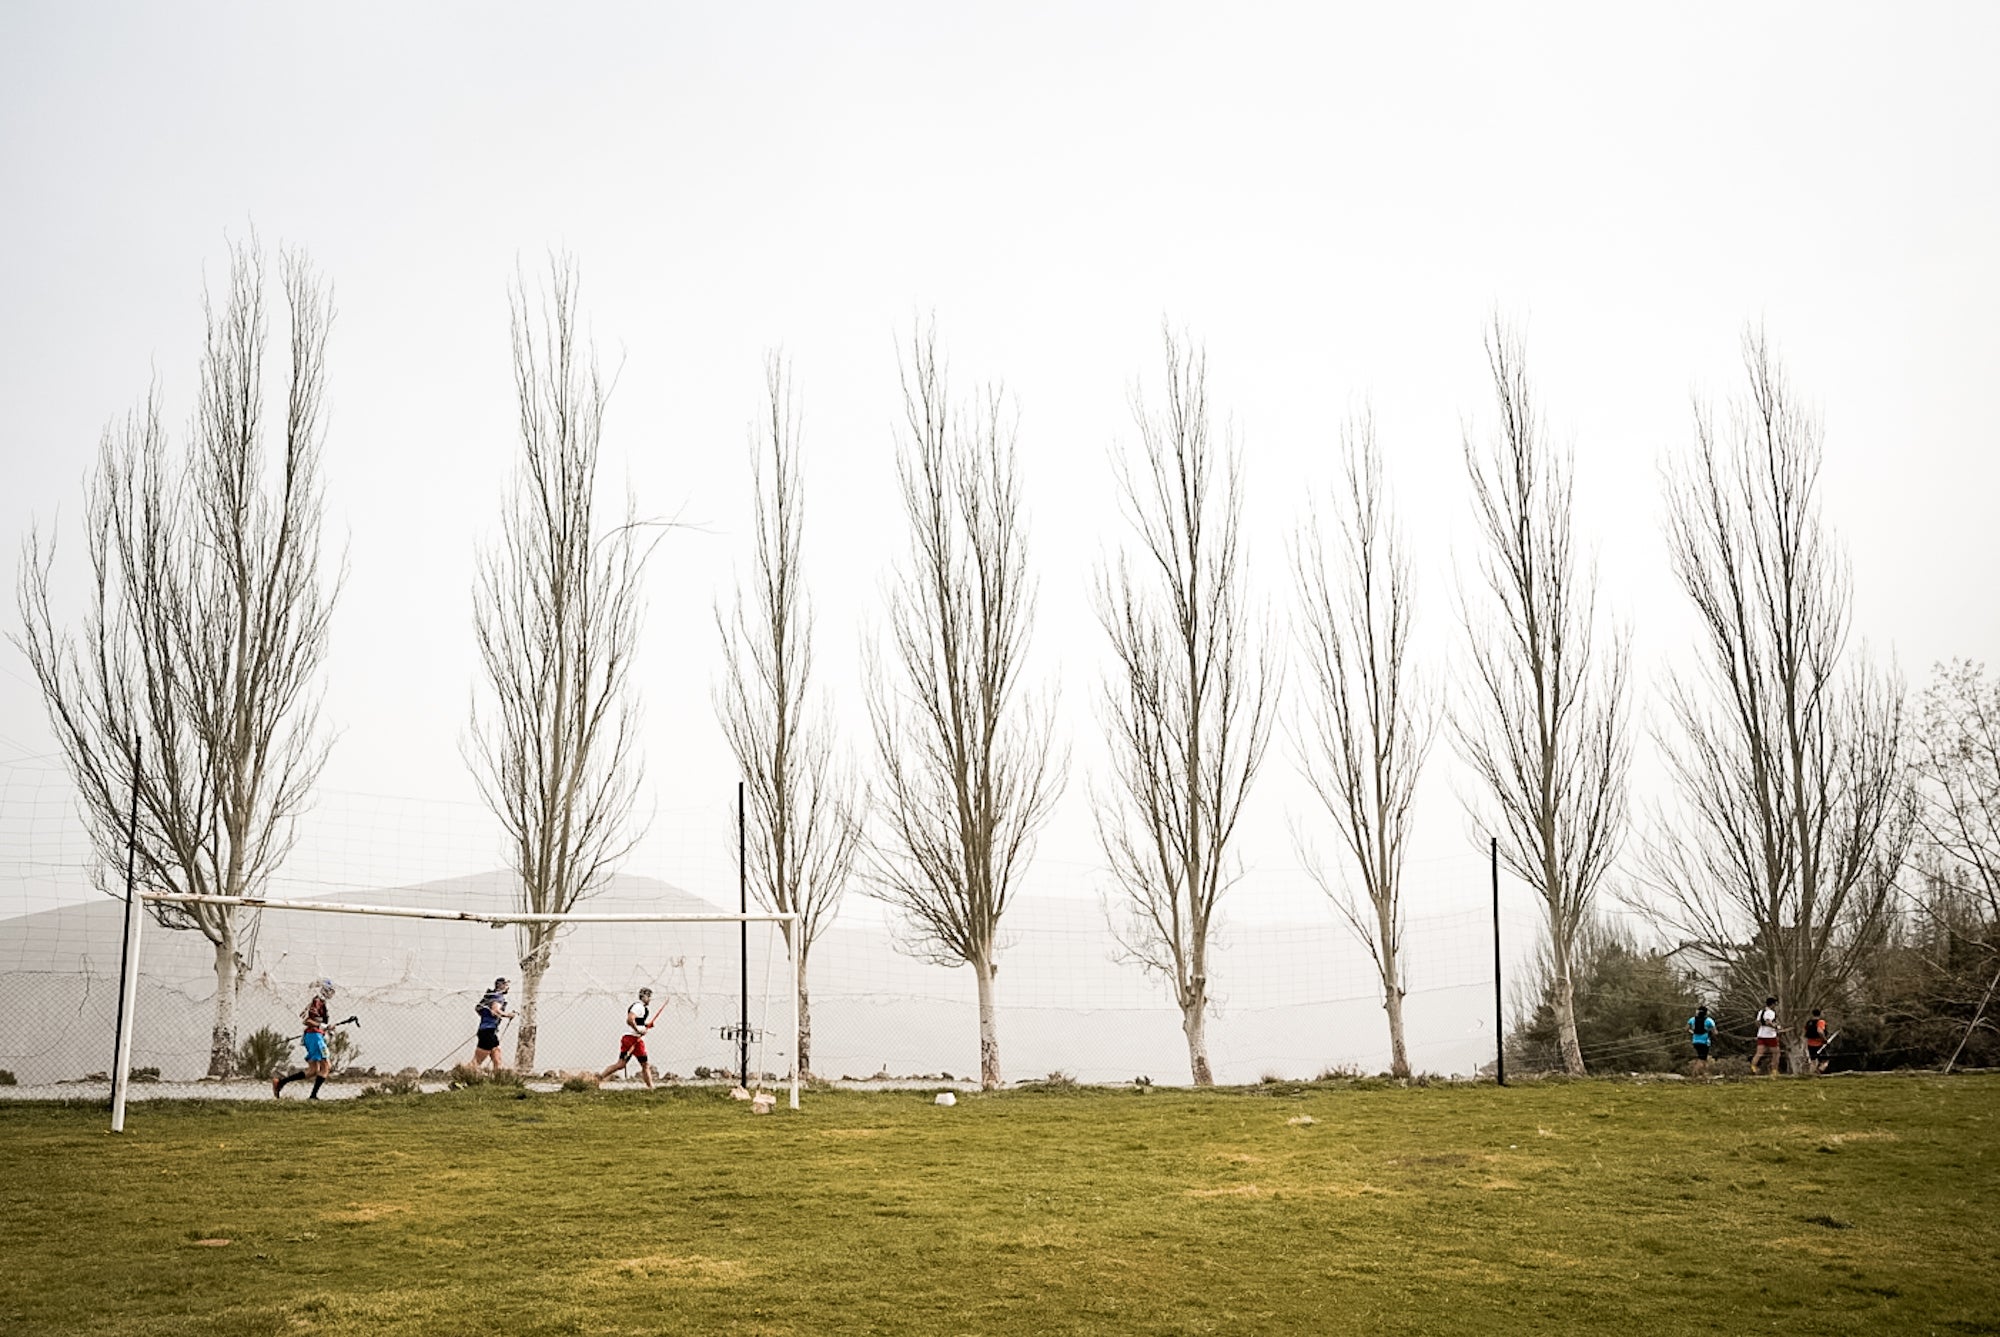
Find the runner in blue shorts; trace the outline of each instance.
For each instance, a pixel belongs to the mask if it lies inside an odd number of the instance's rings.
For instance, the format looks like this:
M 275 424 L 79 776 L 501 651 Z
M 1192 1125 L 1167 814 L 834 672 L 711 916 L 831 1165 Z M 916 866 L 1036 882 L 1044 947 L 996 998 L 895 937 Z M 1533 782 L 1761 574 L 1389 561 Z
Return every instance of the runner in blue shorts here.
M 321 1086 L 330 1072 L 330 1055 L 328 1045 L 328 1034 L 331 1025 L 328 1001 L 336 992 L 331 980 L 321 979 L 315 986 L 313 995 L 300 1017 L 304 1025 L 303 1043 L 306 1051 L 306 1063 L 302 1070 L 272 1080 L 273 1096 L 281 1096 L 283 1088 L 290 1082 L 312 1076 L 314 1085 L 308 1099 L 318 1099 Z

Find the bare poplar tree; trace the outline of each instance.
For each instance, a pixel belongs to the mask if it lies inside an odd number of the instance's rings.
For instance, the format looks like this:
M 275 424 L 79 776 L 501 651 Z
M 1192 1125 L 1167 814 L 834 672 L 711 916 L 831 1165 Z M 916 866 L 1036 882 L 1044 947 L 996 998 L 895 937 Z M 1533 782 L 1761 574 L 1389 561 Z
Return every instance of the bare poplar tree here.
M 642 613 L 641 579 L 646 555 L 628 506 L 625 522 L 604 530 L 597 517 L 596 472 L 607 391 L 578 323 L 578 278 L 571 260 L 552 259 L 549 291 L 533 304 L 520 276 L 510 296 L 512 346 L 521 453 L 497 543 L 480 553 L 474 612 L 475 632 L 489 700 L 483 712 L 475 700 L 465 755 L 485 800 L 506 828 L 522 913 L 567 914 L 604 884 L 638 838 L 632 818 L 641 765 L 634 754 L 637 711 L 630 684 Z M 535 1064 L 539 986 L 553 958 L 558 926 L 538 922 L 518 927 L 522 989 L 515 1064 L 525 1070 Z
M 88 610 L 78 631 L 59 630 L 50 595 L 55 545 L 30 531 L 17 592 L 25 632 L 20 639 L 78 788 L 105 888 L 126 862 L 128 833 L 140 885 L 162 891 L 253 898 L 282 863 L 328 750 L 318 723 L 318 681 L 340 579 L 323 580 L 320 569 L 325 342 L 332 314 L 331 293 L 299 252 L 283 253 L 280 268 L 289 321 L 287 381 L 278 457 L 268 458 L 264 392 L 267 329 L 264 261 L 255 242 L 234 248 L 221 308 L 205 298 L 206 332 L 198 401 L 185 451 L 170 446 L 157 396 L 104 436 L 87 500 Z M 167 928 L 200 932 L 213 946 L 217 988 L 208 1073 L 218 1078 L 234 1073 L 237 995 L 253 954 L 256 917 L 233 905 L 153 905 L 154 918 Z M 128 831 L 136 783 L 137 832 Z
M 2000 683 L 1988 682 L 1982 665 L 1966 661 L 1938 665 L 1923 698 L 1917 761 L 1921 800 L 1919 811 L 1926 865 L 1941 886 L 1926 908 L 1947 945 L 1946 959 L 1955 955 L 1950 947 L 1970 948 L 1993 964 L 2000 922 Z M 1964 1036 L 1945 1067 L 1948 1072 L 1975 1028 L 1979 1026 L 2000 987 L 2000 968 L 1995 968 L 1976 1005 Z
M 774 354 L 766 362 L 767 415 L 752 434 L 751 463 L 756 510 L 754 564 L 748 593 L 739 585 L 731 614 L 717 613 L 727 675 L 715 695 L 717 716 L 747 783 L 747 881 L 761 905 L 800 915 L 795 942 L 790 925 L 784 931 L 795 949 L 800 1012 L 799 1071 L 810 1073 L 809 952 L 824 926 L 829 923 L 853 872 L 859 842 L 860 798 L 853 772 L 836 753 L 829 708 L 811 693 L 814 622 L 800 552 L 805 517 L 798 415 L 785 364 Z
M 1902 688 L 1864 663 L 1845 664 L 1852 592 L 1846 560 L 1822 524 L 1819 507 L 1820 424 L 1794 394 L 1760 332 L 1743 340 L 1749 393 L 1733 405 L 1727 441 L 1720 438 L 1709 412 L 1697 410 L 1693 457 L 1666 472 L 1667 534 L 1674 573 L 1698 615 L 1701 669 L 1673 679 L 1668 699 L 1674 732 L 1660 741 L 1680 798 L 1678 814 L 1661 817 L 1647 844 L 1647 878 L 1665 897 L 1666 915 L 1701 948 L 1736 967 L 1793 1012 L 1824 1002 L 1849 976 L 1874 935 L 1908 846 L 1914 815 L 1906 777 Z M 1791 1029 L 1795 1071 L 1803 1066 L 1803 1037 Z
M 1924 693 L 1916 763 L 1922 783 L 1921 829 L 1926 845 L 1942 857 L 1944 866 L 1957 872 L 1959 882 L 1976 897 L 1986 922 L 2000 925 L 2000 684 L 1987 680 L 1982 666 L 1965 660 L 1938 665 L 1932 683 Z
M 1629 646 L 1620 635 L 1606 649 L 1597 643 L 1595 574 L 1579 571 L 1573 540 L 1573 461 L 1548 443 L 1528 379 L 1521 341 L 1496 318 L 1485 342 L 1500 418 L 1499 428 L 1483 453 L 1468 434 L 1463 444 L 1480 540 L 1479 579 L 1483 592 L 1460 591 L 1461 616 L 1470 642 L 1469 672 L 1452 725 L 1459 752 L 1478 775 L 1491 804 L 1475 806 L 1475 818 L 1498 832 L 1501 858 L 1541 899 L 1548 939 L 1558 1042 L 1567 1072 L 1585 1072 L 1574 1016 L 1574 948 L 1624 837 L 1630 752 L 1628 712 Z
M 1369 949 L 1381 980 L 1395 1077 L 1410 1075 L 1403 1019 L 1401 878 L 1417 784 L 1434 735 L 1436 707 L 1407 655 L 1414 616 L 1414 581 L 1408 551 L 1390 512 L 1372 420 L 1367 416 L 1342 428 L 1343 485 L 1333 498 L 1338 538 L 1330 551 L 1317 513 L 1309 515 L 1294 546 L 1293 561 L 1302 609 L 1295 629 L 1308 671 L 1304 703 L 1292 736 L 1300 769 L 1333 822 L 1366 902 L 1355 898 L 1352 880 L 1327 874 L 1298 842 L 1314 877 L 1358 939 Z
M 911 546 L 887 586 L 890 668 L 871 660 L 868 695 L 879 769 L 875 808 L 882 829 L 871 843 L 870 892 L 901 911 L 914 952 L 943 965 L 971 965 L 978 989 L 981 1087 L 992 1090 L 1002 1082 L 994 996 L 1000 923 L 1032 847 L 1061 790 L 1064 762 L 1052 755 L 1052 710 L 1027 695 L 1023 678 L 1034 602 L 1011 421 L 997 387 L 954 410 L 932 328 L 915 334 L 903 378 L 907 433 L 899 443 L 898 480 Z
M 1114 927 L 1127 954 L 1165 979 L 1180 1010 L 1195 1085 L 1213 1084 L 1204 1027 L 1210 999 L 1209 952 L 1220 900 L 1235 879 L 1227 849 L 1268 743 L 1276 671 L 1250 609 L 1241 549 L 1241 456 L 1233 443 L 1212 441 L 1205 384 L 1205 356 L 1166 333 L 1164 404 L 1155 411 L 1135 389 L 1132 408 L 1140 435 L 1140 458 L 1114 457 L 1123 507 L 1138 539 L 1138 550 L 1098 577 L 1095 601 L 1115 657 L 1103 696 L 1112 754 L 1112 778 L 1092 799 L 1098 830 L 1125 913 L 1125 924 Z

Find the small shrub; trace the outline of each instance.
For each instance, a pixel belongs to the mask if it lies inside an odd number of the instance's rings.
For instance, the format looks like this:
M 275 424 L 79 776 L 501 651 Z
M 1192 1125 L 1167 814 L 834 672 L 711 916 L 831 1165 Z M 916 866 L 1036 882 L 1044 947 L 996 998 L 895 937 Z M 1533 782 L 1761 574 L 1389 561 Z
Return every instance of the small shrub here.
M 384 1077 L 377 1082 L 365 1087 L 361 1093 L 364 1096 L 407 1095 L 419 1093 L 421 1089 L 418 1078 L 413 1071 L 406 1070 L 396 1074 Z
M 268 1026 L 260 1028 L 241 1041 L 236 1056 L 238 1069 L 245 1074 L 263 1080 L 268 1080 L 279 1073 L 291 1058 L 291 1039 Z
M 1153 1086 L 1153 1081 L 1148 1075 L 1139 1075 L 1133 1080 L 1133 1084 L 1136 1088 L 1145 1089 Z
M 1079 1084 L 1073 1076 L 1061 1070 L 1056 1070 L 1039 1080 L 1031 1080 L 1020 1083 L 1021 1089 L 1048 1091 L 1074 1092 L 1079 1089 Z
M 337 1075 L 347 1072 L 360 1057 L 361 1051 L 358 1042 L 345 1030 L 336 1030 L 331 1034 L 328 1045 L 329 1075 Z
M 561 1086 L 561 1090 L 567 1092 L 584 1092 L 598 1089 L 598 1083 L 591 1078 L 579 1075 L 573 1075 L 564 1080 Z
M 156 1066 L 148 1066 L 131 1069 L 129 1076 L 131 1081 L 142 1083 L 157 1083 L 160 1079 L 160 1069 Z
M 15 1073 L 10 1070 L 0 1069 L 0 1086 L 13 1086 L 17 1085 L 17 1081 Z
M 722 1074 L 704 1065 L 697 1065 L 694 1070 L 694 1076 L 695 1080 L 705 1081 L 720 1077 Z
M 1350 1064 L 1334 1065 L 1323 1068 L 1314 1080 L 1319 1082 L 1356 1080 L 1364 1076 L 1359 1068 Z

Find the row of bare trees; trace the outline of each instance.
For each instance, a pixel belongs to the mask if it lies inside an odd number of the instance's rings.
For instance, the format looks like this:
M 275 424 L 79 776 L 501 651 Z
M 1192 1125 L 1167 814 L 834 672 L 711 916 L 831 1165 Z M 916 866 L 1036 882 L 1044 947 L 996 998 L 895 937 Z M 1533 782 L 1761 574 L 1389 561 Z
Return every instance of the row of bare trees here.
M 715 709 L 749 789 L 748 876 L 761 904 L 794 914 L 801 996 L 811 950 L 851 883 L 897 909 L 910 951 L 973 971 L 983 1084 L 1001 1081 L 996 986 L 1003 918 L 1067 778 L 1052 692 L 1028 677 L 1035 590 L 1012 407 L 998 385 L 956 397 L 933 329 L 919 328 L 904 357 L 896 475 L 908 542 L 885 587 L 886 632 L 865 673 L 874 765 L 864 784 L 814 676 L 814 619 L 806 578 L 803 419 L 783 361 L 767 363 L 765 409 L 750 440 L 755 511 L 748 575 L 716 618 L 725 650 Z M 1915 835 L 1995 902 L 1996 707 L 1972 668 L 1942 682 L 1927 705 L 1925 802 L 1913 782 L 1901 684 L 1849 645 L 1850 579 L 1819 508 L 1820 431 L 1759 335 L 1744 342 L 1749 389 L 1722 427 L 1698 410 L 1693 452 L 1666 469 L 1668 551 L 1702 632 L 1698 662 L 1671 677 L 1656 740 L 1676 787 L 1647 825 L 1627 892 L 1692 945 L 1801 1006 L 1841 986 L 1876 929 Z M 1290 545 L 1300 685 L 1288 729 L 1294 760 L 1324 811 L 1293 826 L 1299 852 L 1378 968 L 1395 1072 L 1407 1073 L 1402 876 L 1423 768 L 1442 728 L 1478 783 L 1465 806 L 1543 905 L 1562 1057 L 1578 1072 L 1571 958 L 1625 844 L 1632 742 L 1629 636 L 1604 620 L 1575 522 L 1572 453 L 1552 445 L 1518 338 L 1497 319 L 1486 338 L 1497 424 L 1463 443 L 1474 525 L 1456 600 L 1463 664 L 1454 687 L 1411 659 L 1419 592 L 1367 413 L 1343 426 L 1329 501 L 1308 508 Z M 210 309 L 198 407 L 183 456 L 168 443 L 157 399 L 105 437 L 87 508 L 91 581 L 84 622 L 66 631 L 55 613 L 53 544 L 31 533 L 19 585 L 25 650 L 77 779 L 104 867 L 121 865 L 129 837 L 146 886 L 254 896 L 282 858 L 326 753 L 316 690 L 338 581 L 320 575 L 321 425 L 330 295 L 300 256 L 283 259 L 290 351 L 282 447 L 270 468 L 263 442 L 264 272 L 255 244 L 236 250 L 222 307 Z M 1194 1081 L 1212 1080 L 1205 1035 L 1216 927 L 1243 863 L 1231 848 L 1278 719 L 1285 656 L 1245 566 L 1243 452 L 1212 420 L 1204 353 L 1169 331 L 1158 392 L 1131 396 L 1138 446 L 1112 454 L 1129 540 L 1098 569 L 1094 603 L 1111 652 L 1100 703 L 1110 754 L 1089 795 L 1110 879 L 1109 918 L 1125 954 L 1159 976 L 1180 1011 Z M 473 620 L 483 673 L 464 751 L 509 839 L 522 913 L 566 914 L 603 885 L 638 838 L 635 657 L 645 568 L 660 526 L 601 513 L 596 476 L 608 391 L 580 317 L 574 265 L 557 258 L 546 289 L 514 283 L 512 341 L 520 454 L 497 538 L 481 555 Z M 231 1069 L 234 1002 L 256 921 L 232 906 L 156 906 L 161 923 L 201 931 L 215 945 L 218 992 L 210 1071 Z M 520 1065 L 534 1064 L 538 991 L 558 943 L 555 925 L 522 926 Z M 1342 856 L 1323 864 L 1314 851 L 1323 829 Z

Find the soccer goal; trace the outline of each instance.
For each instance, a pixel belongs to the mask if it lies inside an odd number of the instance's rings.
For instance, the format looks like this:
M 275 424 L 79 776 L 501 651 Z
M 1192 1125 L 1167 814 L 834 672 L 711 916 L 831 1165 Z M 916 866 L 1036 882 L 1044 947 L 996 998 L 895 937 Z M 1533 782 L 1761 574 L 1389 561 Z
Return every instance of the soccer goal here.
M 331 1076 L 350 1092 L 361 1082 L 395 1079 L 437 1084 L 480 1057 L 481 1005 L 501 979 L 508 980 L 497 1065 L 532 1083 L 597 1077 L 625 1056 L 628 1010 L 646 993 L 645 1065 L 632 1056 L 613 1080 L 718 1081 L 758 1088 L 787 1085 L 791 1109 L 799 1106 L 800 999 L 792 946 L 796 916 L 787 913 L 661 912 L 635 904 L 557 915 L 516 913 L 438 904 L 370 904 L 141 892 L 126 906 L 112 1086 L 112 1130 L 122 1131 L 134 1072 L 158 1081 L 196 1080 L 210 1069 L 219 998 L 212 947 L 198 933 L 141 934 L 145 907 L 216 907 L 235 914 L 246 964 L 234 993 L 232 1068 L 240 1079 L 263 1082 L 304 1062 L 300 1013 L 325 982 Z M 520 969 L 531 925 L 555 928 L 546 967 L 532 989 Z

